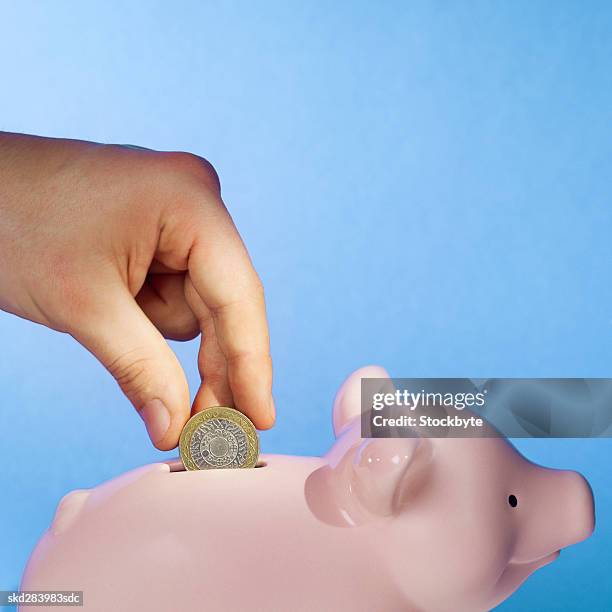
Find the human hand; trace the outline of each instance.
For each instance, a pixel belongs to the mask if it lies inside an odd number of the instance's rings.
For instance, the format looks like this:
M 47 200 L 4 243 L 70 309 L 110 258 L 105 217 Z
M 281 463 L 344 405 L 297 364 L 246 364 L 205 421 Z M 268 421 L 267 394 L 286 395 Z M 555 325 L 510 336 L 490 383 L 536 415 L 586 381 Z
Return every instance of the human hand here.
M 202 381 L 192 408 L 194 413 L 212 405 L 234 406 L 249 416 L 258 428 L 271 428 L 275 417 L 271 392 L 272 372 L 263 289 L 239 235 L 221 199 L 217 174 L 208 162 L 191 154 L 158 152 L 128 147 L 0 133 L 0 309 L 70 334 L 94 354 L 111 373 L 144 420 L 152 442 L 162 451 L 175 447 L 183 425 L 190 416 L 190 398 L 185 374 L 165 339 L 188 340 L 202 333 L 198 364 Z

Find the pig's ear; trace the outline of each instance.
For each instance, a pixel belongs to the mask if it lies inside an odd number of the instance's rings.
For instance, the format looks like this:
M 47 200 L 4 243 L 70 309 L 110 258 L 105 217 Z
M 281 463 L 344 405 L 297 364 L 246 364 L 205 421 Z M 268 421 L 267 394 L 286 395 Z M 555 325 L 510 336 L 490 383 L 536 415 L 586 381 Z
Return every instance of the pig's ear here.
M 335 436 L 338 437 L 342 432 L 346 426 L 350 422 L 361 414 L 361 378 L 378 378 L 387 380 L 386 385 L 390 385 L 389 375 L 385 369 L 380 366 L 370 365 L 359 369 L 354 372 L 346 379 L 337 392 L 333 406 L 333 425 Z M 382 386 L 386 386 L 384 382 Z
M 337 462 L 326 465 L 312 473 L 306 481 L 305 494 L 308 506 L 318 519 L 334 526 L 349 527 L 361 525 L 377 517 L 389 516 L 400 512 L 413 490 L 419 488 L 426 478 L 425 466 L 429 463 L 428 442 L 419 438 L 400 438 L 384 439 L 363 439 L 347 450 Z
M 391 516 L 399 505 L 405 478 L 407 479 L 416 456 L 416 452 L 422 441 L 418 438 L 397 438 L 395 439 L 364 439 L 357 448 L 353 456 L 350 487 L 354 492 L 363 507 L 373 514 L 381 516 Z

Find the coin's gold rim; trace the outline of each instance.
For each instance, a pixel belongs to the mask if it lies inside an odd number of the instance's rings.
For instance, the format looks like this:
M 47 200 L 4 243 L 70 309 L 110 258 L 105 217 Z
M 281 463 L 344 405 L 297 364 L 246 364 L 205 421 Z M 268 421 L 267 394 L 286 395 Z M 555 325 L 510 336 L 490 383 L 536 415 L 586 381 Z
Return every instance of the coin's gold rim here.
M 257 462 L 259 454 L 259 444 L 257 432 L 252 422 L 244 414 L 233 408 L 221 406 L 215 406 L 203 410 L 191 417 L 185 425 L 180 435 L 179 442 L 179 453 L 186 470 L 190 471 L 194 471 L 210 469 L 231 469 L 254 468 Z M 233 422 L 242 428 L 245 433 L 247 441 L 247 455 L 243 464 L 237 468 L 199 468 L 193 459 L 189 448 L 192 436 L 201 423 L 215 418 L 223 418 Z

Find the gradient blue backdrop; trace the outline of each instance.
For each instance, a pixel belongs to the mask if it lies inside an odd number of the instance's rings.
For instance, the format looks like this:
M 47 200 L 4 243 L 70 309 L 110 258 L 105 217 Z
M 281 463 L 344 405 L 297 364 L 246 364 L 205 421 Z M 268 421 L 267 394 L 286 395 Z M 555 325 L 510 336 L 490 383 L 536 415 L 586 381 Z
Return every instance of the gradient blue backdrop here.
M 396 376 L 612 376 L 612 209 L 611 205 L 612 135 L 612 4 L 604 2 L 380 2 L 175 2 L 4 2 L 0 3 L 0 129 L 198 152 L 213 161 L 222 178 L 224 196 L 266 286 L 276 372 L 277 427 L 261 436 L 264 452 L 322 453 L 331 442 L 330 405 L 337 386 L 352 369 L 368 363 L 382 363 Z M 0 589 L 16 587 L 28 553 L 50 520 L 57 501 L 69 489 L 90 486 L 163 455 L 150 448 L 142 424 L 107 373 L 72 339 L 0 313 L 0 466 Z M 612 560 L 612 440 L 520 442 L 530 457 L 548 465 L 580 469 L 593 484 L 598 505 L 598 528 L 592 539 L 564 553 L 559 561 L 539 572 L 500 609 L 523 611 L 610 610 L 612 595 L 609 567 Z M 196 343 L 176 345 L 193 389 L 197 388 Z

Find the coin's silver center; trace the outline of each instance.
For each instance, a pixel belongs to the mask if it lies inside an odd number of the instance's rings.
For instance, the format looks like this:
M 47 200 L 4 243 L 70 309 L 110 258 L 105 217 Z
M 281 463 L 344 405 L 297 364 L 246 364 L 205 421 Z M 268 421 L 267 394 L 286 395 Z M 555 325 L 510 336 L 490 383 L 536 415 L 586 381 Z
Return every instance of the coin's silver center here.
M 225 438 L 221 437 L 217 437 L 210 440 L 209 444 L 209 448 L 212 455 L 216 457 L 222 457 L 228 454 L 230 447 L 229 443 Z
M 192 435 L 189 446 L 192 458 L 199 469 L 222 468 L 234 468 L 243 466 L 247 458 L 248 444 L 246 433 L 237 423 L 225 418 L 215 418 L 200 424 Z

